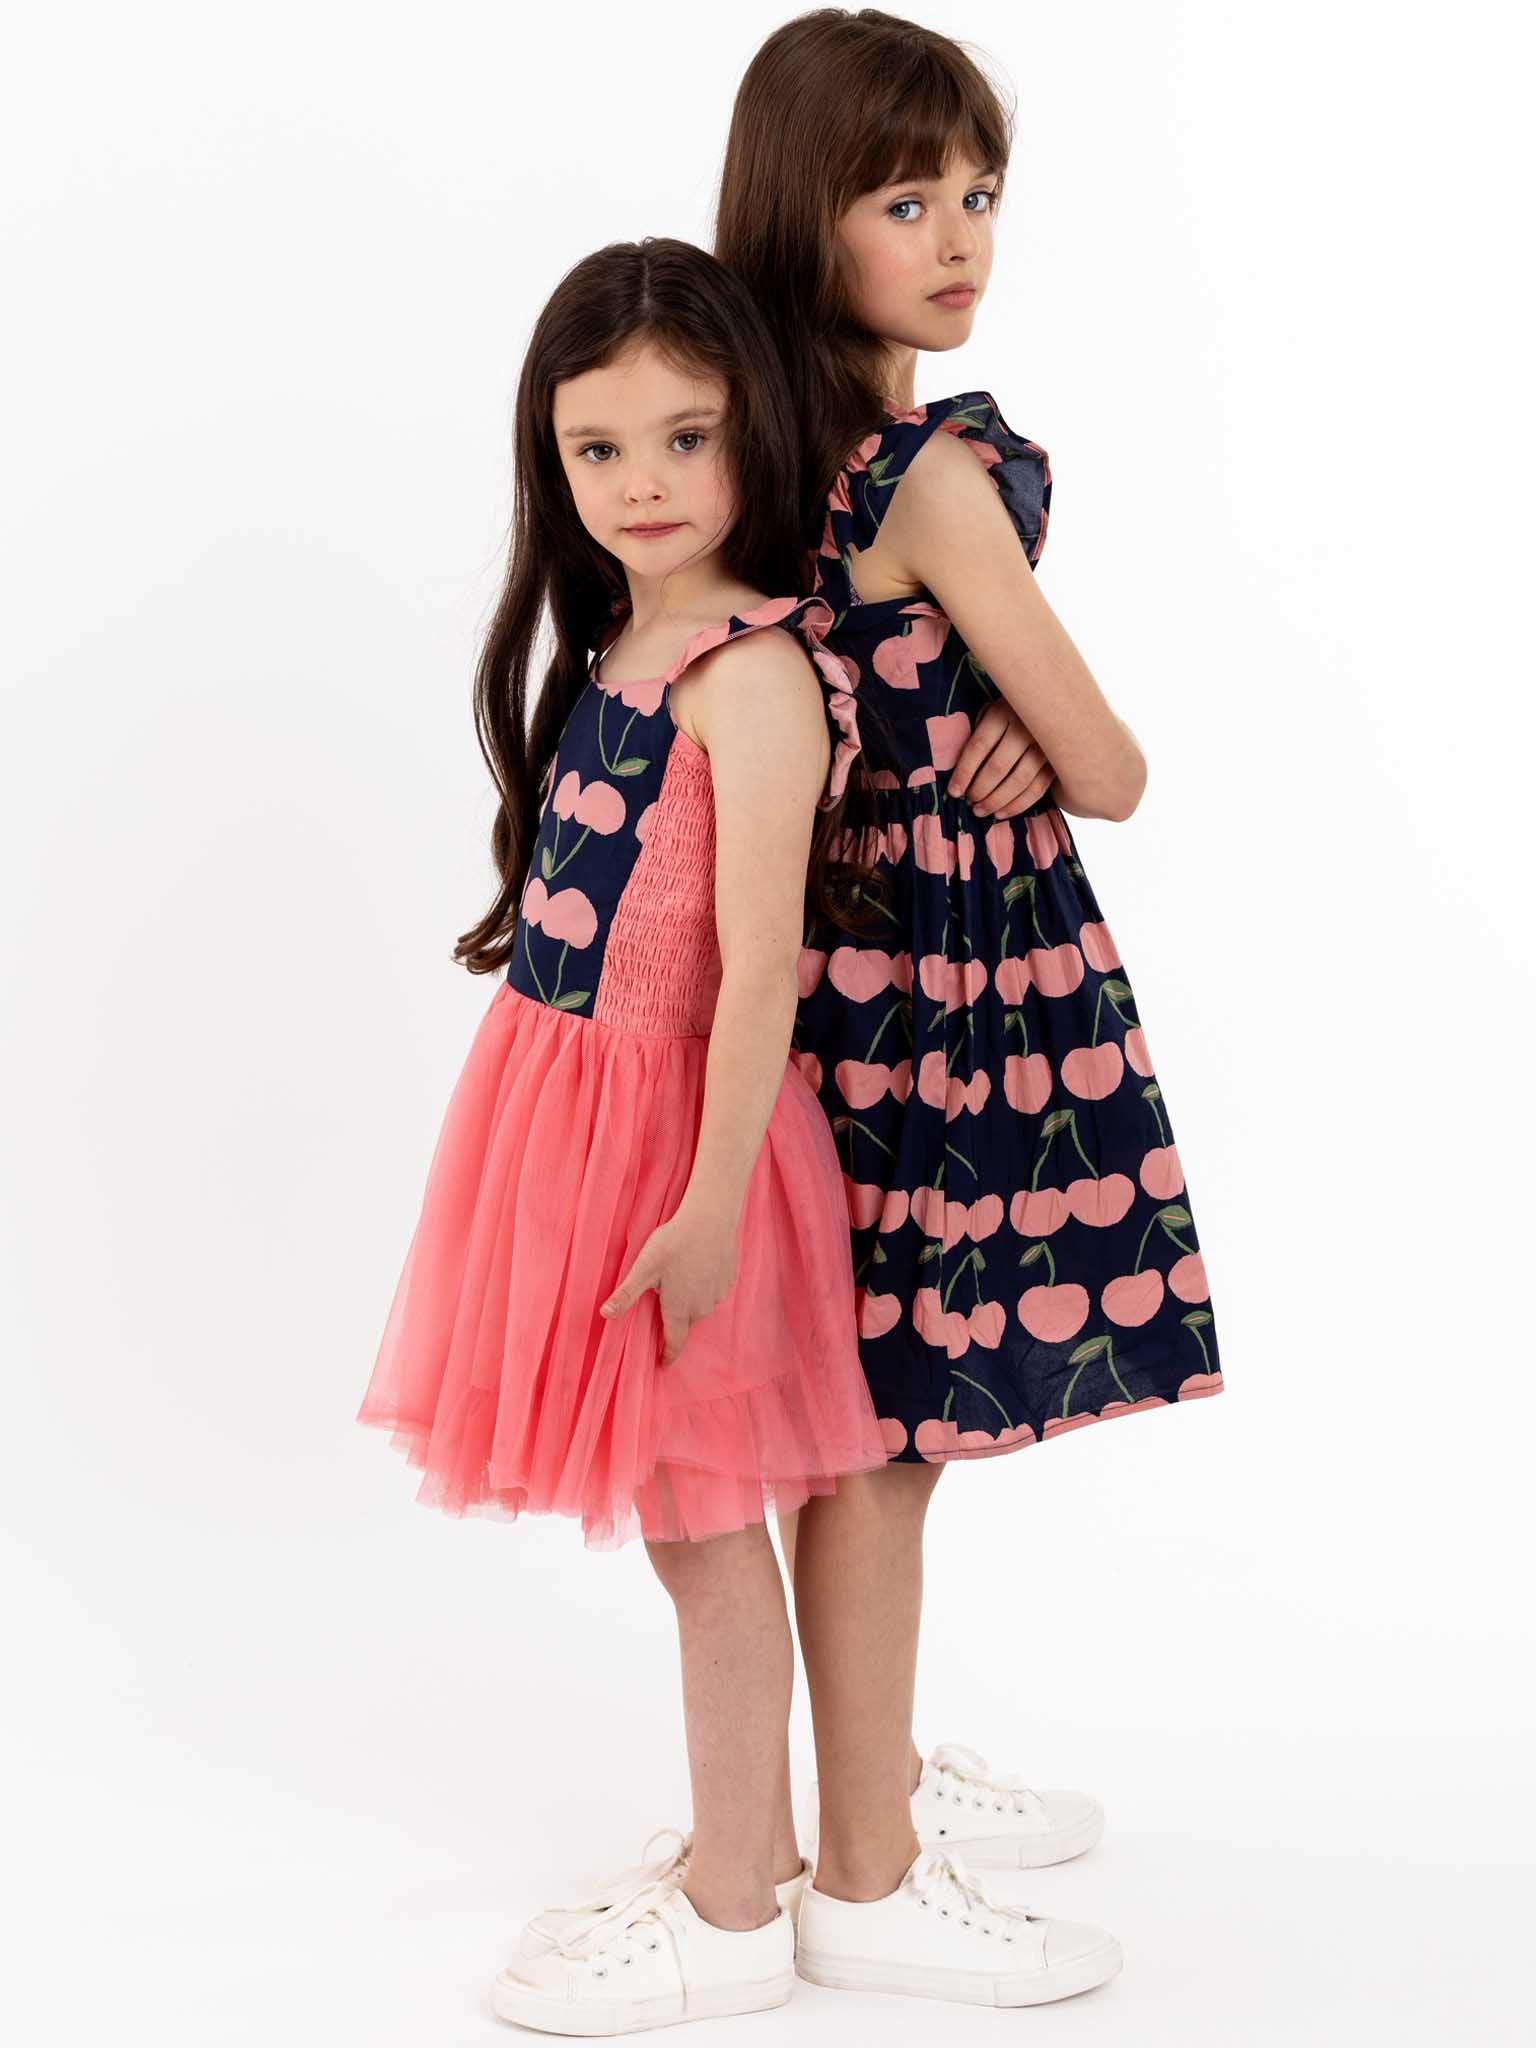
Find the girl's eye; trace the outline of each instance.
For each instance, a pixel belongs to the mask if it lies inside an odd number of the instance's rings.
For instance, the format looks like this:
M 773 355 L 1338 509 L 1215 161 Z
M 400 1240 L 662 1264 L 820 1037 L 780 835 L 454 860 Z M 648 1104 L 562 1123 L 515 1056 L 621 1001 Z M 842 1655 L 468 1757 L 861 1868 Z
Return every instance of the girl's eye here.
M 673 437 L 675 441 L 689 441 L 697 445 L 702 445 L 707 438 L 706 433 L 702 430 L 682 430 Z M 683 452 L 694 452 L 692 447 Z
M 578 452 L 579 459 L 584 459 L 599 449 L 612 451 L 612 444 L 597 442 L 584 445 Z M 590 466 L 599 466 L 597 463 Z
M 915 215 L 899 213 L 898 209 L 912 207 L 920 207 L 922 202 L 915 199 L 904 199 L 892 204 L 887 210 L 889 215 L 903 221 L 913 219 Z
M 978 199 L 986 203 L 974 210 L 980 213 L 990 212 L 994 196 L 993 192 L 984 188 L 980 188 L 967 195 L 967 200 Z

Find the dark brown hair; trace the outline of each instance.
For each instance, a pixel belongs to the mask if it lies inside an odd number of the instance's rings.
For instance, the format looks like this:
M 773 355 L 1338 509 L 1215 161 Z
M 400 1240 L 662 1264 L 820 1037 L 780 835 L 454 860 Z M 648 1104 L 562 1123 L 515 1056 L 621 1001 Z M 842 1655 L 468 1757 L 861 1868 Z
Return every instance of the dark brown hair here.
M 676 239 L 651 238 L 606 246 L 578 262 L 560 281 L 536 323 L 519 379 L 515 409 L 513 514 L 507 571 L 476 669 L 473 704 L 477 736 L 500 799 L 491 839 L 500 888 L 486 914 L 456 944 L 453 957 L 475 974 L 496 971 L 511 959 L 518 905 L 539 824 L 542 785 L 574 703 L 587 681 L 590 647 L 628 587 L 620 564 L 584 528 L 564 474 L 553 431 L 553 399 L 558 384 L 611 362 L 637 341 L 650 341 L 685 369 L 719 379 L 728 391 L 723 440 L 736 484 L 737 514 L 718 551 L 733 577 L 773 596 L 804 594 L 804 559 L 797 539 L 801 499 L 797 431 L 783 364 L 749 286 L 704 250 Z M 857 878 L 837 853 L 845 800 L 816 816 L 807 887 L 812 906 L 838 918 Z M 529 674 L 546 609 L 554 644 L 529 720 Z
M 812 551 L 820 543 L 827 492 L 852 449 L 882 423 L 882 340 L 857 322 L 838 261 L 837 223 L 855 199 L 890 182 L 942 176 L 952 152 L 964 150 L 1002 183 L 1013 139 L 1013 109 L 963 46 L 941 33 L 875 9 L 819 8 L 796 17 L 770 35 L 753 57 L 737 90 L 716 206 L 715 253 L 745 284 L 769 317 L 785 365 L 801 436 L 801 472 L 806 493 L 800 539 Z

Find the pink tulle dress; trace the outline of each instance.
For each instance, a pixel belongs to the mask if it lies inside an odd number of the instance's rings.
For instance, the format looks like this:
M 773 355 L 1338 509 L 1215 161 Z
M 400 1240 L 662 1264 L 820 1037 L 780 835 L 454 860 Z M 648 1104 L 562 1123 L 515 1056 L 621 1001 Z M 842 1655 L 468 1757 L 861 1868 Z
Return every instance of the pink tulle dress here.
M 774 625 L 792 630 L 820 663 L 808 621 L 825 630 L 824 603 L 778 598 L 696 634 L 665 677 L 609 684 L 599 663 L 622 618 L 608 620 L 549 777 L 510 965 L 478 1028 L 444 1116 L 417 1223 L 358 1420 L 386 1429 L 422 1477 L 417 1499 L 455 1514 L 555 1513 L 579 1519 L 587 1546 L 607 1550 L 633 1539 L 699 1539 L 743 1528 L 833 1489 L 840 1475 L 883 1467 L 888 1451 L 860 1363 L 846 1202 L 832 1134 L 811 1085 L 790 1057 L 742 1209 L 734 1286 L 666 1366 L 656 1291 L 613 1320 L 598 1313 L 653 1229 L 672 1215 L 688 1182 L 701 1117 L 709 1034 L 721 971 L 714 916 L 714 813 L 708 757 L 671 719 L 669 687 L 690 663 L 725 640 Z M 841 733 L 825 803 L 835 800 L 853 748 Z M 839 667 L 828 713 L 837 725 L 847 680 Z

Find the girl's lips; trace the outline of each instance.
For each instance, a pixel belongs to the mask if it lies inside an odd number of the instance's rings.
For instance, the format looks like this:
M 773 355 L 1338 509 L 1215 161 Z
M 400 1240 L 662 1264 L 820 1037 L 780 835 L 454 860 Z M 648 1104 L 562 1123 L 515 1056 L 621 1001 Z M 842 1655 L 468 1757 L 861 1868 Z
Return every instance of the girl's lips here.
M 683 522 L 670 522 L 656 525 L 638 525 L 629 527 L 625 530 L 633 536 L 641 538 L 661 537 L 679 529 Z
M 975 287 L 957 287 L 930 296 L 931 302 L 955 308 L 968 307 L 975 299 Z

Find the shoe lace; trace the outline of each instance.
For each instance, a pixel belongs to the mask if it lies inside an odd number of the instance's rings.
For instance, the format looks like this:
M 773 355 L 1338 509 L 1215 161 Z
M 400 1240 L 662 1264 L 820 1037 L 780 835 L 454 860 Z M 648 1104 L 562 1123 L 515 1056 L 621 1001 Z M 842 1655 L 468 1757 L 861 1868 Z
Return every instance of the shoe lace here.
M 625 1966 L 634 1960 L 634 1946 L 653 1951 L 660 1944 L 663 1932 L 676 1949 L 676 1937 L 670 1910 L 680 1885 L 683 1872 L 681 1862 L 662 1876 L 641 1885 L 625 1901 L 615 1903 L 600 1919 L 591 1919 L 583 1928 L 555 1941 L 555 1951 L 568 1961 L 594 1963 L 597 1976 L 605 1976 L 610 1956 Z
M 971 1926 L 973 1918 L 982 1922 L 984 1932 L 1002 1931 L 1004 1941 L 1012 1941 L 1020 1925 L 1040 1920 L 1041 1916 L 1011 1902 L 997 1898 L 952 1850 L 924 1850 L 908 1874 L 920 1907 L 937 1909 L 941 1917 L 957 1916 L 963 1925 Z
M 958 1744 L 943 1744 L 936 1748 L 929 1762 L 942 1779 L 965 1789 L 952 1795 L 958 1798 L 967 1795 L 977 1804 L 977 1789 L 993 1795 L 993 1805 L 1000 1805 L 1003 1799 L 1011 1802 L 1013 1811 L 1019 1814 L 1031 1808 L 1042 1816 L 1047 1809 L 1039 1793 L 1018 1776 L 993 1771 L 987 1760 L 972 1749 Z
M 570 1904 L 547 1907 L 533 1918 L 528 1925 L 535 1931 L 561 1946 L 561 1920 L 574 1915 L 601 1928 L 610 1928 L 640 1893 L 655 1883 L 680 1875 L 692 1850 L 692 1836 L 669 1826 L 656 1830 L 643 1846 L 639 1864 L 598 1880 L 592 1897 Z M 667 1853 L 652 1859 L 650 1853 L 654 1844 L 669 1837 L 674 1845 Z

